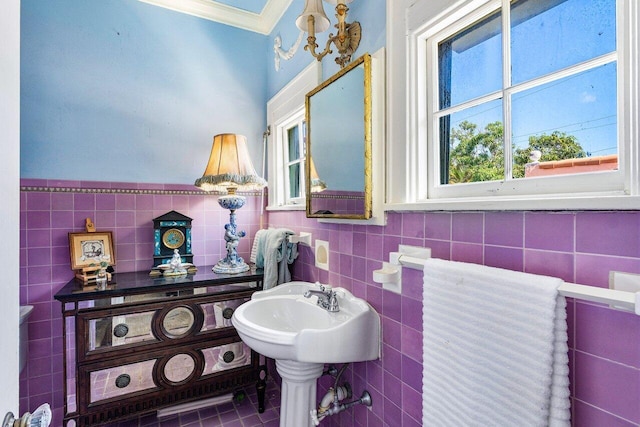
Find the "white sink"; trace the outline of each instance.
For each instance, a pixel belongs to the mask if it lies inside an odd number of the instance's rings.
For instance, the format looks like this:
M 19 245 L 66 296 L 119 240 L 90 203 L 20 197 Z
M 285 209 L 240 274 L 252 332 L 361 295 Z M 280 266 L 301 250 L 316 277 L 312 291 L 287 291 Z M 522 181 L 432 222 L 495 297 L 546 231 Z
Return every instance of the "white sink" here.
M 232 322 L 242 340 L 255 351 L 265 356 L 278 360 L 287 360 L 312 363 L 342 363 L 372 360 L 379 358 L 380 352 L 380 319 L 378 313 L 364 300 L 356 297 L 343 288 L 333 288 L 337 295 L 339 306 L 339 312 L 331 312 L 317 305 L 318 296 L 304 297 L 304 293 L 309 289 L 318 290 L 319 286 L 306 282 L 289 282 L 268 290 L 254 293 L 252 300 L 239 306 L 233 314 Z
M 316 381 L 323 374 L 324 363 L 343 363 L 373 360 L 380 357 L 380 319 L 378 314 L 366 301 L 355 297 L 348 291 L 342 288 L 334 288 L 339 306 L 339 312 L 331 312 L 317 305 L 318 296 L 304 297 L 307 290 L 320 290 L 320 286 L 305 282 L 289 282 L 268 290 L 253 293 L 252 300 L 241 305 L 234 312 L 232 322 L 242 340 L 255 351 L 265 356 L 276 360 L 276 368 L 282 379 L 280 418 L 280 427 L 312 427 L 316 424 L 309 415 L 316 405 Z

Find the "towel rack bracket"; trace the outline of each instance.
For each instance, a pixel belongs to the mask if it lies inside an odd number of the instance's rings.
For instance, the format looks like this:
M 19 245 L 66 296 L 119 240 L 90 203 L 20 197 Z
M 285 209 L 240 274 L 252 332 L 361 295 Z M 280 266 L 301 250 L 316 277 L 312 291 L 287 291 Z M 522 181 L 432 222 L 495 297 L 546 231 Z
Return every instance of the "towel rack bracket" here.
M 389 262 L 383 262 L 383 268 L 373 272 L 373 281 L 382 284 L 384 289 L 400 294 L 402 293 L 402 266 L 415 269 L 422 269 L 426 259 L 430 258 L 431 254 L 431 249 L 407 245 L 399 245 L 398 252 L 389 252 Z
M 636 274 L 624 272 L 616 271 L 610 271 L 609 276 L 609 288 L 611 289 L 628 292 L 640 292 L 640 274 Z
M 303 244 L 301 245 L 311 246 L 311 244 L 312 234 L 308 232 L 301 232 L 298 234 L 289 236 L 289 241 L 292 243 Z
M 609 276 L 609 288 L 618 291 L 629 292 L 635 295 L 636 300 L 635 307 L 631 307 L 631 311 L 635 311 L 635 313 L 640 315 L 640 307 L 638 303 L 640 299 L 640 274 L 636 274 L 616 271 L 610 271 Z M 610 304 L 611 308 L 630 311 L 628 306 L 622 306 L 614 304 Z

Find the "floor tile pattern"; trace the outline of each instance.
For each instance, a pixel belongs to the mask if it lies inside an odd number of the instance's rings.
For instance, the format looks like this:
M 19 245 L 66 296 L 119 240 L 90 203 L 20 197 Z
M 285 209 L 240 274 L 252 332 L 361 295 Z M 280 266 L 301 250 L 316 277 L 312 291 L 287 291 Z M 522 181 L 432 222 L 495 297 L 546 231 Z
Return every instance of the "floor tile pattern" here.
M 230 402 L 211 407 L 164 417 L 160 419 L 155 415 L 151 415 L 132 420 L 117 423 L 109 427 L 264 427 L 279 427 L 280 389 L 276 382 L 270 379 L 267 382 L 265 405 L 265 410 L 262 414 L 258 413 L 258 405 L 257 392 L 253 387 L 243 390 L 246 395 L 242 398 L 237 398 Z

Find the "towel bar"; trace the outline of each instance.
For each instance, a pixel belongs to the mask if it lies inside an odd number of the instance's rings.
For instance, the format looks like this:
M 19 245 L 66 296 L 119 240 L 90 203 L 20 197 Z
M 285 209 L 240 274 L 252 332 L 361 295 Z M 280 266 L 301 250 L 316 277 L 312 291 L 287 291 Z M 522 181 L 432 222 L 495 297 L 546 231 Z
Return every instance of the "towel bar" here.
M 564 282 L 558 289 L 561 295 L 578 299 L 601 303 L 609 304 L 616 308 L 633 312 L 640 316 L 640 292 L 629 292 L 591 286 Z
M 558 289 L 559 293 L 564 296 L 594 302 L 608 304 L 613 308 L 634 313 L 640 316 L 640 292 L 630 292 L 598 287 L 565 282 Z M 391 263 L 384 263 L 385 269 L 374 271 L 374 281 L 381 283 L 387 288 L 393 290 L 397 288 L 401 289 L 401 279 L 400 268 L 405 267 L 419 270 L 423 270 L 426 260 L 431 256 L 424 253 L 416 252 L 416 248 L 404 245 L 400 245 L 398 252 L 390 252 L 389 257 Z

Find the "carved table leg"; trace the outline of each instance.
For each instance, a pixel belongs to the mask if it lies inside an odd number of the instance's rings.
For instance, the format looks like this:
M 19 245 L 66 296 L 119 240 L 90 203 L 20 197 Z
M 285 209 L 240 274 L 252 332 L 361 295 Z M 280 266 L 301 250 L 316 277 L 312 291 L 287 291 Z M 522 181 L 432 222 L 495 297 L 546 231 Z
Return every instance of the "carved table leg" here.
M 265 410 L 266 381 L 267 373 L 266 365 L 262 365 L 259 369 L 259 377 L 256 385 L 258 401 L 258 412 L 262 414 Z

